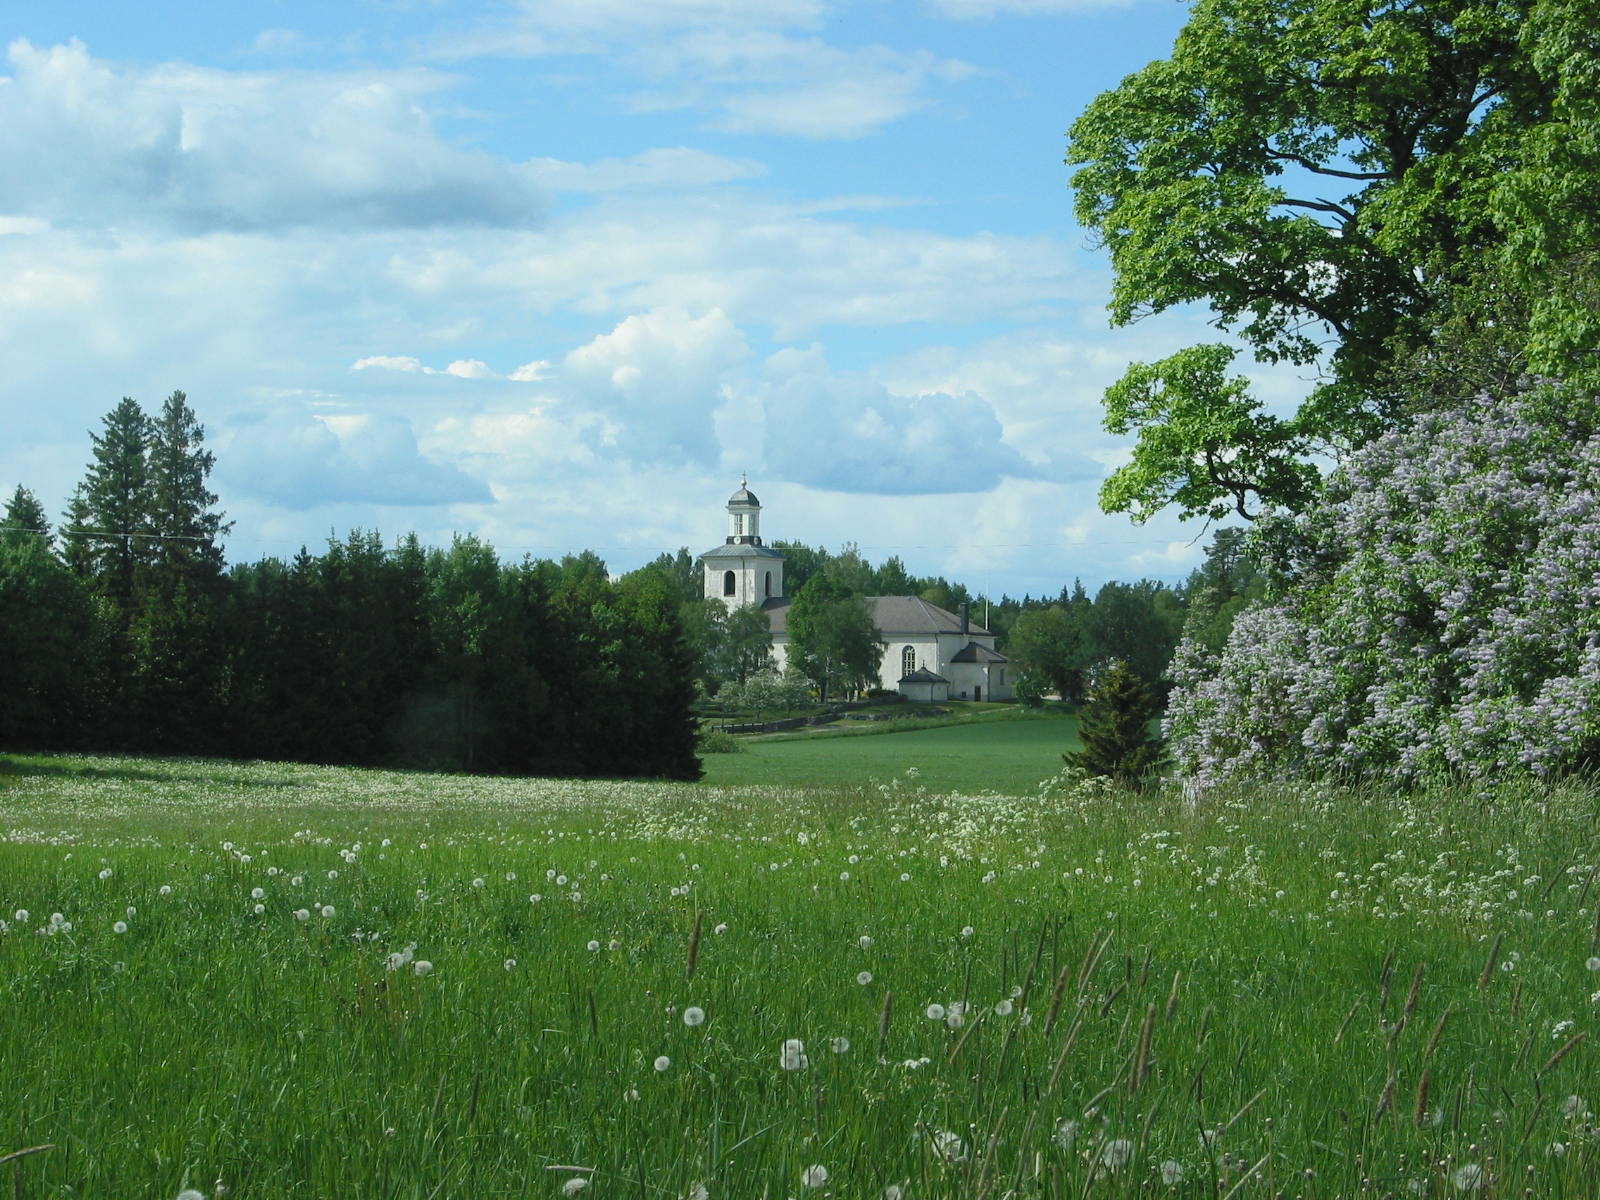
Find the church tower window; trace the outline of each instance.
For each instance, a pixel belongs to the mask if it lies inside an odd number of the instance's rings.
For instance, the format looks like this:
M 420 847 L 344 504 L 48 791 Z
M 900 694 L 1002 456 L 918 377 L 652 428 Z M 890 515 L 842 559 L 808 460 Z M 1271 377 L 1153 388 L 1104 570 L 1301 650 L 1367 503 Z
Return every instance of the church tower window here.
M 904 647 L 902 654 L 902 675 L 910 675 L 915 671 L 916 667 L 915 651 L 913 646 L 909 645 Z
M 764 588 L 765 596 L 770 598 L 772 595 L 772 573 L 768 570 L 765 574 Z
M 724 573 L 723 586 L 723 596 L 733 596 L 736 594 L 737 586 L 736 574 L 733 570 L 729 570 Z

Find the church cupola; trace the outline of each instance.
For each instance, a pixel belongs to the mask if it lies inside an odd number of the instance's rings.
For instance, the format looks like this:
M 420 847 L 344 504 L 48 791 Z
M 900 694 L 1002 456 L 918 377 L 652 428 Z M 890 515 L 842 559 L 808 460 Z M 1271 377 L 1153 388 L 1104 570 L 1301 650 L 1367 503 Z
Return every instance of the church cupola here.
M 740 488 L 728 499 L 729 531 L 723 544 L 699 556 L 704 568 L 705 597 L 720 599 L 730 610 L 752 604 L 760 605 L 784 597 L 783 553 L 764 545 L 759 530 L 760 502 L 748 488 L 747 479 L 741 478 Z
M 761 546 L 762 542 L 759 533 L 760 502 L 756 496 L 748 490 L 747 479 L 742 476 L 740 488 L 731 496 L 727 504 L 729 516 L 729 533 L 725 544 Z

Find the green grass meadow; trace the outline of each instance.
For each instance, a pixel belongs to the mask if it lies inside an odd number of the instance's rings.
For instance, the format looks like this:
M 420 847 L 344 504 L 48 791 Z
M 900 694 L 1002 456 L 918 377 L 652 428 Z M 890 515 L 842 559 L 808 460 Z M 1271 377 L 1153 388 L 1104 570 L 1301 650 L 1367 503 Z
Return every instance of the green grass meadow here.
M 400 1197 L 875 1198 L 1595 1196 L 1600 1188 L 1595 1039 L 1599 994 L 1596 798 L 1579 787 L 1411 796 L 1305 787 L 1185 800 L 1036 786 L 1055 766 L 1061 722 L 768 743 L 711 760 L 712 781 L 697 785 L 499 779 L 200 761 L 19 757 L 0 776 L 0 1185 L 16 1197 Z
M 742 753 L 705 755 L 706 783 L 721 786 L 763 785 L 850 788 L 885 780 L 916 767 L 922 784 L 932 790 L 976 793 L 1031 794 L 1062 767 L 1061 753 L 1077 747 L 1075 718 L 1069 715 L 1042 715 L 1002 710 L 968 723 L 921 730 L 887 732 L 874 725 L 826 727 L 815 733 L 741 739 Z

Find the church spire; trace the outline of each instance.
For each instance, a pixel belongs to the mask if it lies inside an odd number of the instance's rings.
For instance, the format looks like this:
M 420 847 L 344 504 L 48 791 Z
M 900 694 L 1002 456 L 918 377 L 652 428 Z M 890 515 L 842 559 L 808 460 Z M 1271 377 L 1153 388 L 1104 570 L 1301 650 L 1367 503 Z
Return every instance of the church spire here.
M 729 534 L 726 543 L 760 546 L 759 523 L 761 505 L 757 497 L 748 488 L 747 476 L 742 472 L 740 488 L 730 497 L 727 506 L 729 517 Z

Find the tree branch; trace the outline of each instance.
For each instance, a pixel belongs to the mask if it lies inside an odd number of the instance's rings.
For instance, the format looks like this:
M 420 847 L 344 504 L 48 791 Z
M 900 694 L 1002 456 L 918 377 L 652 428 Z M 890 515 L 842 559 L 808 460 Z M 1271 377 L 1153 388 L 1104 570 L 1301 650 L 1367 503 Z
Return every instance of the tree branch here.
M 1340 217 L 1349 222 L 1353 222 L 1357 219 L 1356 214 L 1344 207 L 1333 202 L 1325 200 L 1312 201 L 1293 198 L 1284 198 L 1278 202 L 1286 206 L 1297 207 L 1315 211 L 1327 212 Z
M 1211 447 L 1207 446 L 1202 449 L 1206 464 L 1208 476 L 1213 484 L 1232 494 L 1234 498 L 1234 508 L 1244 520 L 1253 521 L 1257 518 L 1246 509 L 1246 494 L 1251 491 L 1260 491 L 1256 487 L 1240 479 L 1224 476 L 1218 469 L 1214 453 Z
M 1309 159 L 1296 153 L 1274 150 L 1269 147 L 1266 152 L 1269 158 L 1295 163 L 1305 169 L 1317 174 L 1360 181 L 1372 181 L 1395 178 L 1395 172 L 1352 172 L 1321 166 Z

